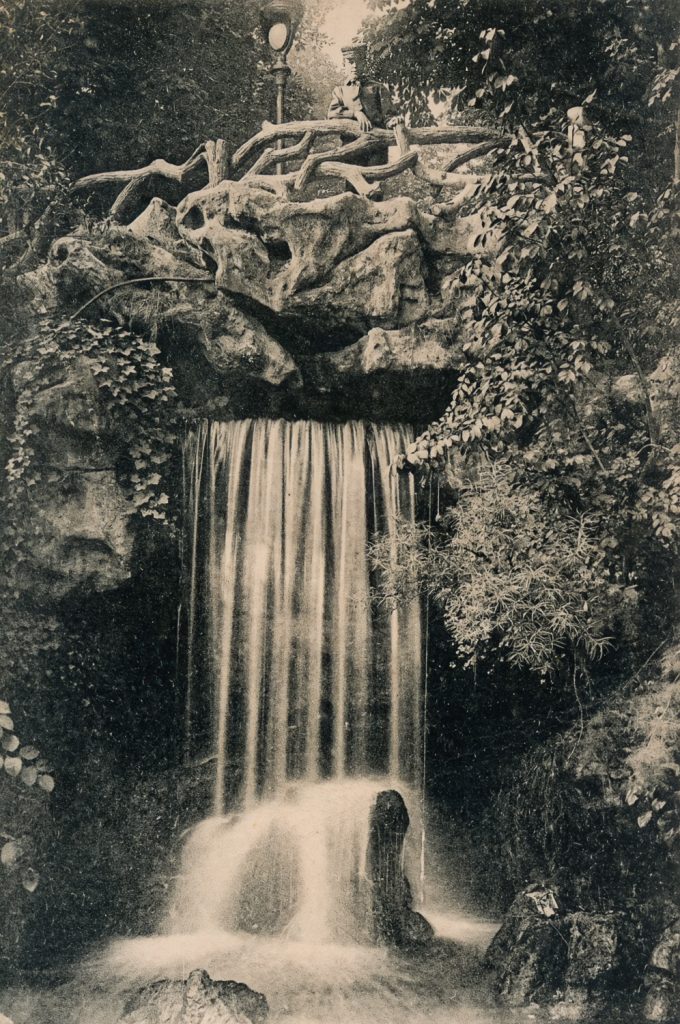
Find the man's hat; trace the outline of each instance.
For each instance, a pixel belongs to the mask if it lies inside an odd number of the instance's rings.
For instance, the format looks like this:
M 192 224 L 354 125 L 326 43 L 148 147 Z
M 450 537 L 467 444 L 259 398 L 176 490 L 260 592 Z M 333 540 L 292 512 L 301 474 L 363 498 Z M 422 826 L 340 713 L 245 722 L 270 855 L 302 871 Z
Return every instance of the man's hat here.
M 367 44 L 353 43 L 353 44 L 340 48 L 344 58 L 353 58 L 355 59 L 366 58 L 368 50 Z

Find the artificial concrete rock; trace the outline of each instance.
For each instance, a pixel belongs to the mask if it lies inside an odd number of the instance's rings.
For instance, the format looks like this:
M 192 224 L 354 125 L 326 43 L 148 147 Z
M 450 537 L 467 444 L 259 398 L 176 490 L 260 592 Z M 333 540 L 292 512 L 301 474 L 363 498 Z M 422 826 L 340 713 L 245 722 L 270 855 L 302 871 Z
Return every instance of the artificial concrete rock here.
M 185 316 L 189 330 L 192 322 L 199 325 L 198 342 L 209 363 L 221 376 L 232 381 L 244 378 L 263 382 L 273 387 L 296 388 L 301 384 L 300 372 L 294 359 L 255 317 L 236 308 L 225 296 L 217 295 L 195 303 Z M 177 312 L 169 314 L 178 321 Z
M 85 586 L 95 591 L 114 589 L 130 578 L 134 535 L 129 522 L 133 509 L 122 491 L 114 470 L 73 469 L 58 476 L 54 483 L 45 485 L 43 492 L 44 502 L 35 518 L 36 538 L 32 546 L 31 566 L 41 574 L 54 594 Z
M 444 294 L 443 283 L 469 251 L 479 225 L 452 217 L 437 216 L 406 196 L 379 202 L 349 192 L 299 202 L 247 180 L 227 181 L 188 196 L 176 209 L 158 197 L 127 227 L 107 222 L 94 226 L 82 224 L 53 243 L 43 264 L 19 277 L 27 339 L 46 315 L 58 320 L 80 315 L 84 321 L 105 319 L 157 342 L 161 361 L 171 368 L 182 408 L 191 416 L 216 407 L 238 416 L 289 415 L 316 418 L 369 414 L 374 418 L 424 419 L 444 402 L 466 357 L 455 297 Z M 32 397 L 36 432 L 31 441 L 45 467 L 36 504 L 32 570 L 57 595 L 86 584 L 97 591 L 118 587 L 130 577 L 135 532 L 130 502 L 117 477 L 130 438 L 116 437 L 100 406 L 97 383 L 87 359 L 78 359 L 55 385 Z M 17 399 L 28 382 L 18 366 L 13 373 L 12 390 Z M 2 426 L 10 437 L 13 427 L 9 421 Z
M 201 256 L 207 269 L 214 269 L 216 285 L 222 290 L 247 297 L 277 313 L 322 323 L 330 321 L 356 328 L 378 325 L 396 327 L 424 317 L 432 302 L 423 275 L 425 260 L 448 256 L 462 257 L 468 252 L 474 224 L 447 223 L 420 210 L 413 199 L 402 197 L 379 203 L 348 193 L 305 202 L 293 202 L 245 180 L 240 182 L 227 181 L 188 196 L 178 207 L 177 223 L 182 236 Z
M 395 416 L 393 391 L 395 386 L 408 404 L 409 383 L 413 407 L 444 399 L 464 358 L 457 295 L 449 295 L 445 284 L 471 249 L 480 227 L 473 219 L 438 216 L 404 195 L 381 203 L 349 192 L 308 201 L 295 201 L 247 180 L 222 182 L 187 196 L 176 209 L 158 197 L 128 226 L 104 224 L 90 230 L 82 226 L 52 245 L 47 262 L 21 278 L 31 316 L 66 316 L 83 307 L 85 317 L 105 317 L 158 340 L 164 357 L 175 370 L 183 405 L 201 409 L 222 397 L 228 406 L 233 396 L 270 394 L 273 403 L 287 402 L 294 414 L 319 416 L 344 410 L 347 393 L 358 385 L 373 416 Z M 238 400 L 239 414 L 257 415 L 270 410 L 246 410 Z M 206 389 L 201 402 L 201 379 Z
M 135 237 L 141 239 L 149 239 L 171 251 L 175 251 L 183 245 L 176 224 L 176 210 L 162 199 L 154 198 L 138 217 L 127 226 L 127 230 Z
M 134 533 L 131 524 L 132 505 L 118 477 L 117 466 L 122 441 L 103 411 L 91 360 L 83 357 L 75 360 L 57 383 L 33 394 L 32 442 L 42 468 L 34 485 L 32 540 L 27 573 L 54 597 L 84 586 L 98 592 L 118 587 L 131 576 Z M 19 396 L 30 381 L 30 364 L 17 365 L 12 375 L 14 393 Z
M 428 320 L 399 329 L 373 328 L 357 342 L 335 352 L 318 354 L 310 363 L 309 383 L 323 392 L 346 384 L 353 386 L 360 379 L 386 373 L 456 372 L 464 362 L 457 318 Z

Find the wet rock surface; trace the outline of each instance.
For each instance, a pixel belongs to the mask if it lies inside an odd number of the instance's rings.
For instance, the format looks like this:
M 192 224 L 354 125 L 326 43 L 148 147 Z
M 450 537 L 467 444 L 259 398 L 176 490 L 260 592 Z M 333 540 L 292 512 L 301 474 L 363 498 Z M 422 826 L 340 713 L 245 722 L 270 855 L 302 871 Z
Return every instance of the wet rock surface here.
M 518 895 L 506 915 L 501 928 L 492 941 L 486 955 L 486 964 L 493 973 L 495 990 L 499 998 L 508 1005 L 517 1006 L 549 1000 L 561 987 L 567 963 L 568 937 L 564 934 L 556 894 L 549 888 L 534 886 Z
M 403 798 L 396 790 L 388 790 L 378 794 L 370 827 L 368 860 L 370 876 L 373 889 L 374 937 L 379 943 L 401 946 L 417 945 L 429 942 L 433 937 L 433 929 L 424 917 L 412 909 L 412 896 L 410 884 L 404 873 L 403 858 L 403 846 L 409 823 L 409 816 Z
M 362 378 L 385 373 L 432 371 L 437 372 L 445 371 L 456 372 L 464 362 L 461 347 L 454 341 L 458 332 L 458 321 L 454 318 L 428 320 L 402 329 L 392 330 L 373 328 L 357 342 L 336 352 L 319 354 L 312 362 L 311 376 L 314 386 L 322 390 L 354 384 Z
M 231 981 L 213 981 L 205 970 L 194 970 L 185 981 L 160 981 L 143 989 L 128 1003 L 119 1024 L 262 1024 L 268 1017 L 267 999 L 244 984 Z

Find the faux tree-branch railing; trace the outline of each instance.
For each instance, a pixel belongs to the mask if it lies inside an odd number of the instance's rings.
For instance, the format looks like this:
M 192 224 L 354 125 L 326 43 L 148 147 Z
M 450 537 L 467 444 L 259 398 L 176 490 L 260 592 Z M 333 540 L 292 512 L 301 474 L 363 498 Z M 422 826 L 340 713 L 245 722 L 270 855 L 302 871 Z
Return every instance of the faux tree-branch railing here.
M 78 190 L 121 183 L 124 187 L 111 207 L 111 217 L 120 221 L 152 179 L 159 178 L 183 184 L 203 163 L 207 169 L 209 187 L 235 175 L 284 195 L 291 189 L 299 193 L 317 176 L 345 179 L 359 194 L 369 196 L 377 192 L 376 182 L 399 174 L 408 169 L 431 185 L 458 190 L 485 179 L 479 176 L 454 172 L 456 168 L 503 143 L 502 137 L 492 129 L 467 126 L 454 126 L 411 129 L 399 124 L 394 130 L 376 128 L 364 133 L 356 122 L 348 119 L 292 122 L 280 125 L 266 124 L 261 131 L 238 149 L 230 160 L 223 140 L 209 141 L 199 146 L 183 164 L 176 165 L 162 159 L 154 160 L 144 168 L 105 172 L 86 176 L 75 182 L 73 188 Z M 439 144 L 473 144 L 469 150 L 456 157 L 445 170 L 428 169 L 419 160 L 418 147 Z M 370 167 L 354 163 L 351 158 L 364 157 L 396 143 L 400 156 L 395 162 Z M 341 144 L 334 149 L 310 152 L 316 139 L 338 138 Z M 273 165 L 282 166 L 303 159 L 298 170 L 276 175 L 267 173 Z M 277 149 L 275 144 L 283 140 L 298 140 L 282 149 Z M 255 157 L 249 169 L 243 167 Z
M 265 123 L 262 130 L 237 149 L 232 158 L 232 168 L 235 172 L 258 150 L 282 139 L 299 137 L 311 132 L 318 136 L 343 136 L 358 139 L 369 139 L 377 146 L 394 145 L 396 136 L 392 129 L 373 128 L 370 132 L 363 132 L 356 121 L 345 118 L 310 121 L 292 122 L 279 125 Z M 492 129 L 470 126 L 446 126 L 442 127 L 414 128 L 406 129 L 411 144 L 418 145 L 457 144 L 473 144 L 493 141 L 499 138 L 498 132 Z
M 149 182 L 156 178 L 160 178 L 182 184 L 203 164 L 207 165 L 209 180 L 217 164 L 223 164 L 223 140 L 215 142 L 201 143 L 183 164 L 175 165 L 163 159 L 156 159 L 144 167 L 138 169 L 103 172 L 86 176 L 77 180 L 72 187 L 74 191 L 120 183 L 125 185 L 111 207 L 110 216 L 115 220 L 121 220 L 127 210 Z

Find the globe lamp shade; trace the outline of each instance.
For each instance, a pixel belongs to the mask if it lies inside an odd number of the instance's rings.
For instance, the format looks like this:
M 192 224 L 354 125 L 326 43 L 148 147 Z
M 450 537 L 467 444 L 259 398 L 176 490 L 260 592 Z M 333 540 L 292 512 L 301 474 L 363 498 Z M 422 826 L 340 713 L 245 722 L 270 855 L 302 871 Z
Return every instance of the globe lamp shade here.
M 272 50 L 278 52 L 284 50 L 288 41 L 289 33 L 289 26 L 283 22 L 275 22 L 268 31 L 268 42 Z

